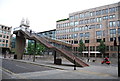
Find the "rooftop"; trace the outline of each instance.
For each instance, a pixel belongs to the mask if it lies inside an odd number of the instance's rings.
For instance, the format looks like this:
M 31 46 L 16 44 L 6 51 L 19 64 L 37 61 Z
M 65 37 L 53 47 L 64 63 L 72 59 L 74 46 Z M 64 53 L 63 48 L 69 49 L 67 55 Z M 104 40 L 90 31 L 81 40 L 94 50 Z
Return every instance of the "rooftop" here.
M 58 22 L 69 20 L 69 18 L 65 19 L 62 19 L 55 21 Z

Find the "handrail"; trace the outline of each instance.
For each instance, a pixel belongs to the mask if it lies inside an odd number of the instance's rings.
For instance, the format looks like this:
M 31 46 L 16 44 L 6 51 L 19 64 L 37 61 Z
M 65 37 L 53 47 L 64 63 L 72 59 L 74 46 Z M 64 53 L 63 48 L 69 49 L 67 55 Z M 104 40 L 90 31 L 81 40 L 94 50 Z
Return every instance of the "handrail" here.
M 17 27 L 12 30 L 16 31 L 19 30 L 28 31 L 28 32 L 32 31 L 31 33 L 37 34 L 37 32 L 33 31 L 32 30 L 24 27 Z M 39 34 L 38 36 L 45 37 L 46 37 L 53 40 L 59 41 L 65 43 L 70 44 L 72 44 L 63 40 L 58 40 L 60 39 L 53 38 L 46 35 Z

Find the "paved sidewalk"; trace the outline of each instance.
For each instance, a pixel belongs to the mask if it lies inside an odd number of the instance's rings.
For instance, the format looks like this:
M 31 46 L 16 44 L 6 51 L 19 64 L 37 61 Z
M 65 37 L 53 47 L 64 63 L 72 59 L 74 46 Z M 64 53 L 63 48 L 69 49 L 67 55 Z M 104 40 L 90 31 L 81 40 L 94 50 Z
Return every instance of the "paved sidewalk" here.
M 69 79 L 75 79 L 73 78 L 78 79 L 118 79 L 117 75 L 118 69 L 117 71 L 117 66 L 103 64 L 102 66 L 101 64 L 97 62 L 93 63 L 94 62 L 89 62 L 90 66 L 88 67 L 80 68 L 82 67 L 77 67 L 77 70 L 74 70 L 73 64 L 68 61 L 67 60 L 63 58 L 62 63 L 62 65 L 56 65 L 52 62 L 55 62 L 53 61 L 53 57 L 49 56 L 51 57 L 41 57 L 37 58 L 35 62 L 34 63 L 32 58 L 27 59 L 29 58 L 28 57 L 24 58 L 22 59 L 24 60 L 17 60 L 12 58 L 14 57 L 9 58 L 7 57 L 6 59 L 17 61 L 22 62 L 29 63 L 42 66 L 54 68 L 57 70 L 52 71 L 52 75 L 51 72 L 45 72 L 48 74 L 46 74 L 44 78 L 43 76 L 43 74 L 42 76 L 40 72 L 39 77 L 34 75 L 34 77 L 30 77 L 33 78 L 38 79 L 40 78 L 45 79 L 45 78 L 50 79 L 61 79 L 61 77 L 64 79 L 68 78 Z M 26 74 L 18 74 L 22 76 Z M 56 75 L 56 72 L 60 74 L 58 75 Z M 34 74 L 38 74 L 38 73 L 39 72 L 35 73 Z M 28 73 L 30 76 L 31 74 L 30 72 L 30 74 Z M 29 77 L 27 75 L 25 76 Z M 80 75 L 79 77 L 77 76 Z M 57 77 L 54 77 L 55 76 Z

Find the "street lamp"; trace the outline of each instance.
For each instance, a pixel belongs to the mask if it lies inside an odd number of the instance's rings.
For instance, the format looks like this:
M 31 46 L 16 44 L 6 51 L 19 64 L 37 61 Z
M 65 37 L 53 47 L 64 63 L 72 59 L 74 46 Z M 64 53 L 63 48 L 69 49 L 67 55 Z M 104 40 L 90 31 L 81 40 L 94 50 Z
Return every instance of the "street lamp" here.
M 118 46 L 118 70 L 118 77 L 120 77 L 120 55 L 119 51 L 120 47 L 120 35 L 118 38 L 118 45 L 117 44 L 116 39 L 114 39 L 114 46 Z

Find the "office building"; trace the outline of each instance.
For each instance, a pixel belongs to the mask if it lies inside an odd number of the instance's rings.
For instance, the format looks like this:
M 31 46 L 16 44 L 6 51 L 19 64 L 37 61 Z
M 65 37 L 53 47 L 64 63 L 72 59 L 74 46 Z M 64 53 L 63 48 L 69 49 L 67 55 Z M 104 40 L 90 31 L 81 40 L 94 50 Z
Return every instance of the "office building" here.
M 56 38 L 62 40 L 63 40 L 72 44 L 73 48 L 73 49 L 76 53 L 78 49 L 77 49 L 79 45 L 78 45 L 80 40 L 82 39 L 85 44 L 85 48 L 82 55 L 84 57 L 103 57 L 103 53 L 102 55 L 98 50 L 98 47 L 100 43 L 101 40 L 103 40 L 106 46 L 107 46 L 105 54 L 105 56 L 113 57 L 117 57 L 117 47 L 113 45 L 114 43 L 113 44 L 114 39 L 116 39 L 118 44 L 118 38 L 120 35 L 120 16 L 119 18 L 120 10 L 120 2 L 118 3 L 116 3 L 108 5 L 98 7 L 85 10 L 71 13 L 69 14 L 69 18 L 64 19 L 56 21 Z
M 42 35 L 47 36 L 51 38 L 56 38 L 56 29 L 52 29 L 54 30 L 50 30 L 41 32 L 36 33 L 39 35 Z
M 7 49 L 8 52 L 11 47 L 10 42 L 11 37 L 11 33 L 12 27 L 10 27 L 3 25 L 0 24 L 0 47 L 2 51 L 2 53 L 5 53 Z

